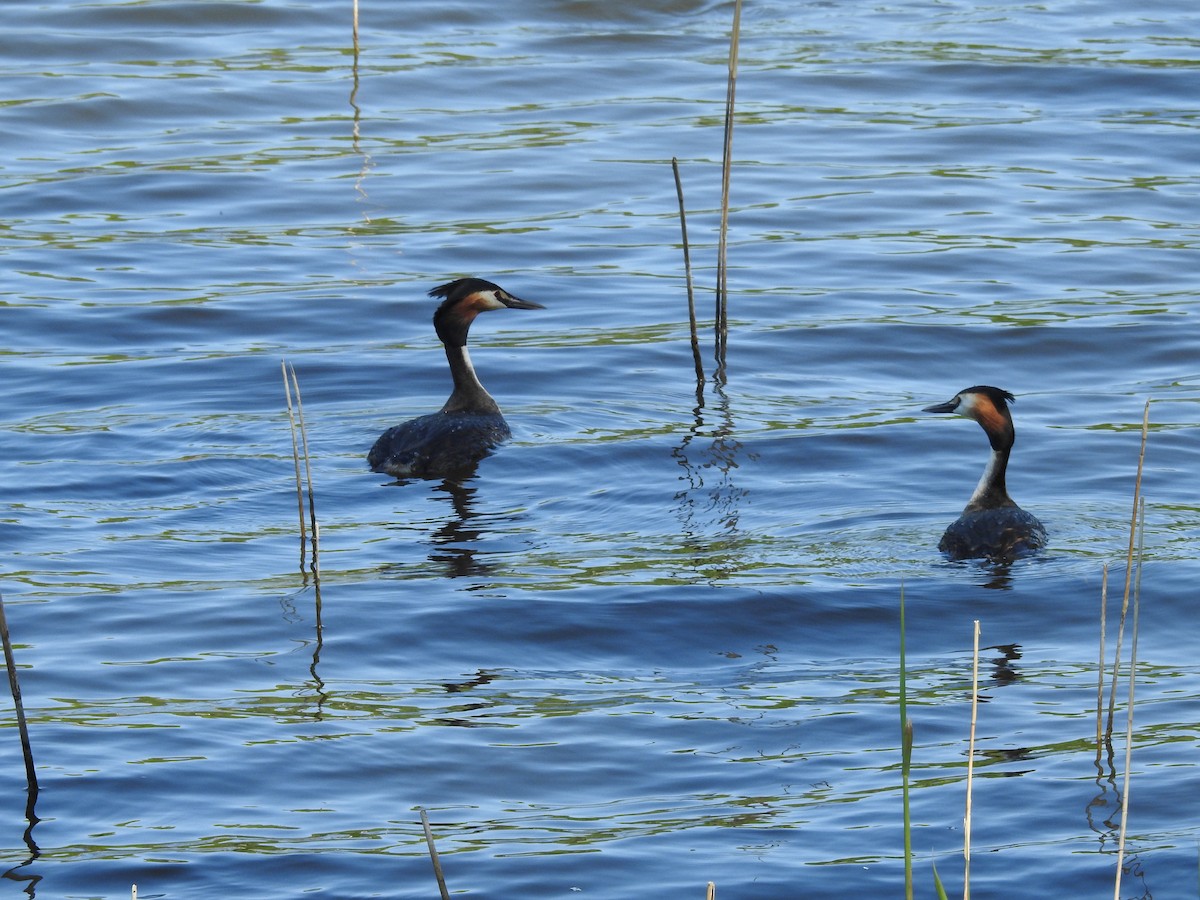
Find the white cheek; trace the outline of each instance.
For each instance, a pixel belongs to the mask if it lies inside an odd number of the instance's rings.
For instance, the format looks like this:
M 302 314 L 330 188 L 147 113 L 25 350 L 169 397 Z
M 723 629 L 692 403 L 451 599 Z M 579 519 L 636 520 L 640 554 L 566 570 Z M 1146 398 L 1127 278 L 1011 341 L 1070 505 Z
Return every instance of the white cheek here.
M 484 291 L 478 293 L 478 309 L 481 311 L 495 310 L 505 308 L 505 304 L 498 300 L 494 291 Z
M 977 407 L 977 395 L 973 394 L 964 394 L 959 396 L 959 403 L 955 411 L 958 414 L 967 417 L 972 417 Z

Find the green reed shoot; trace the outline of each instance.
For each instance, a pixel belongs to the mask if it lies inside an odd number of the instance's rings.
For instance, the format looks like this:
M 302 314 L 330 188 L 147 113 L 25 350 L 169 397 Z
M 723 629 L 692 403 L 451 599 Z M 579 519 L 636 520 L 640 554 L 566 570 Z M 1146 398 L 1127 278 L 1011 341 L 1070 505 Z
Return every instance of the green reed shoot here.
M 935 862 L 932 866 L 933 875 L 935 887 L 939 900 L 948 900 L 946 892 L 938 874 Z

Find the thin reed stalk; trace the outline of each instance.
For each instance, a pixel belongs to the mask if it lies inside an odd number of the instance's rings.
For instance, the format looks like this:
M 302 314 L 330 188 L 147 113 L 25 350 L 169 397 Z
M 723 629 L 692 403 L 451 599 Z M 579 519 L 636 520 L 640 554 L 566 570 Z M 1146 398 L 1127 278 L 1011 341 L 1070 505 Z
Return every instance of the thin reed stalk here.
M 730 42 L 723 150 L 721 210 L 718 249 L 716 305 L 716 354 L 718 373 L 724 372 L 728 328 L 727 305 L 727 245 L 729 210 L 729 201 L 737 69 L 740 37 L 741 0 L 736 0 Z
M 352 27 L 353 47 L 356 59 L 359 47 L 359 7 L 358 0 L 353 0 L 352 7 Z
M 450 900 L 449 894 L 429 823 L 427 812 L 424 808 L 420 808 L 420 816 L 427 846 L 434 870 L 442 900 Z
M 1114 900 L 1119 900 L 1130 803 L 1131 774 L 1137 653 L 1139 629 L 1140 589 L 1144 548 L 1144 523 L 1145 505 L 1142 497 L 1137 514 L 1138 552 L 1138 571 L 1133 593 L 1133 617 L 1130 664 L 1128 682 L 1128 701 L 1125 739 L 1126 743 L 1122 795 L 1122 806 L 1118 840 Z
M 899 704 L 902 733 L 902 756 L 901 761 L 905 889 L 905 900 L 913 900 L 912 846 L 911 836 L 910 779 L 911 756 L 913 741 L 913 725 L 907 714 L 907 688 L 905 618 L 905 604 L 904 589 L 902 583 L 900 593 Z
M 319 577 L 319 525 L 316 513 L 311 464 L 301 393 L 294 368 L 285 361 L 282 365 L 292 441 L 301 539 L 300 566 L 303 572 L 305 560 L 305 541 L 306 537 L 304 499 L 305 485 L 307 490 L 311 554 L 311 570 L 315 577 Z M 304 465 L 304 475 L 302 479 L 300 465 L 302 456 Z
M 971 717 L 968 750 L 966 796 L 964 822 L 964 900 L 970 900 L 971 842 L 973 776 L 979 690 L 979 656 L 980 624 L 979 620 L 974 620 L 973 627 L 972 686 Z
M 1127 613 L 1129 606 L 1134 558 L 1134 552 L 1138 518 L 1138 509 L 1148 432 L 1148 425 L 1150 401 L 1146 400 L 1144 410 L 1139 457 L 1136 476 L 1131 518 L 1123 600 L 1114 659 L 1108 707 L 1106 730 L 1106 737 L 1111 740 L 1117 686 L 1119 674 L 1121 653 Z
M 307 432 L 303 409 L 303 405 L 297 378 L 293 367 L 291 371 L 292 384 L 295 392 L 297 415 L 299 423 L 305 469 L 311 533 L 312 555 L 312 571 L 317 575 L 319 568 L 319 524 L 316 513 L 310 454 L 307 439 Z
M 1096 726 L 1096 743 L 1097 763 L 1099 763 L 1102 751 L 1103 727 L 1103 705 L 1104 681 L 1106 658 L 1106 617 L 1108 582 L 1108 566 L 1106 562 L 1102 567 L 1099 648 L 1099 655 L 1097 691 Z
M 677 157 L 672 157 L 672 166 L 678 199 L 686 282 L 691 343 L 697 380 L 700 384 L 705 380 L 698 336 L 692 272 L 690 257 L 690 249 L 687 230 L 684 197 Z
M 293 404 L 291 387 L 288 374 L 289 366 L 286 361 L 281 361 L 281 367 L 285 389 L 295 472 L 295 479 L 300 539 L 300 567 L 302 571 L 306 560 L 307 535 L 306 518 L 305 513 L 297 426 Z
M 26 772 L 28 796 L 27 812 L 30 817 L 31 826 L 36 819 L 32 812 L 33 804 L 38 792 L 38 782 L 23 704 L 2 594 L 0 594 L 0 640 L 3 646 L 3 654 L 8 673 L 9 686 L 12 695 Z

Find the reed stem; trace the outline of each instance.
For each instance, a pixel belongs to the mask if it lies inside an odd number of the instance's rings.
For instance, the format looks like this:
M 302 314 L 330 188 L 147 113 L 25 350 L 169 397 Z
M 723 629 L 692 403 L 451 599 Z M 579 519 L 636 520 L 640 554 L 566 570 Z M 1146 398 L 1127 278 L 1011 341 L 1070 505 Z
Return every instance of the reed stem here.
M 38 794 L 38 782 L 23 704 L 2 594 L 0 594 L 0 640 L 3 646 L 3 653 L 9 681 L 25 766 L 29 801 L 27 809 L 32 817 L 31 825 L 37 816 L 32 816 L 33 801 Z
M 678 199 L 686 282 L 691 343 L 698 384 L 704 381 L 704 373 L 699 345 L 689 242 L 688 238 L 683 190 L 677 157 L 672 157 L 672 166 Z
M 289 365 L 284 359 L 281 363 L 289 421 L 295 473 L 295 480 L 300 538 L 300 568 L 303 572 L 306 557 L 307 538 L 306 519 L 305 514 L 297 426 L 293 405 L 291 386 L 288 375 Z
M 1138 549 L 1137 553 L 1138 571 L 1133 593 L 1133 616 L 1130 663 L 1128 683 L 1128 697 L 1125 758 L 1122 792 L 1122 804 L 1117 853 L 1117 861 L 1114 892 L 1114 900 L 1120 900 L 1120 890 L 1125 849 L 1130 798 L 1136 671 L 1140 605 L 1140 588 L 1144 547 L 1144 519 L 1145 503 L 1142 498 L 1137 513 Z
M 292 442 L 300 533 L 300 568 L 303 573 L 305 560 L 306 530 L 304 501 L 305 483 L 307 487 L 308 520 L 310 524 L 312 553 L 311 568 L 315 578 L 319 578 L 319 524 L 317 519 L 310 457 L 301 394 L 294 368 L 284 360 L 282 365 Z M 304 463 L 304 477 L 301 473 L 301 455 Z
M 319 525 L 315 508 L 315 497 L 306 427 L 300 390 L 294 368 L 289 367 L 295 396 L 304 464 L 308 498 L 312 553 L 311 569 L 315 575 L 319 575 Z
M 723 150 L 721 210 L 717 267 L 716 314 L 716 357 L 719 377 L 724 372 L 728 329 L 727 304 L 727 245 L 733 132 L 737 71 L 740 35 L 741 0 L 736 0 L 730 42 Z
M 424 808 L 420 808 L 420 816 L 427 846 L 434 870 L 442 900 L 450 900 L 449 894 L 429 823 L 428 816 Z
M 1146 400 L 1142 424 L 1141 441 L 1136 477 L 1131 517 L 1123 600 L 1115 653 L 1108 707 L 1106 730 L 1106 738 L 1111 740 L 1117 686 L 1119 675 L 1121 653 L 1127 613 L 1129 606 L 1135 542 L 1138 518 L 1138 509 L 1148 432 L 1148 422 L 1150 401 Z
M 1098 764 L 1102 755 L 1104 681 L 1106 657 L 1106 618 L 1108 579 L 1108 567 L 1106 562 L 1102 567 L 1101 605 L 1100 614 L 1099 654 L 1097 693 L 1096 726 L 1096 759 Z

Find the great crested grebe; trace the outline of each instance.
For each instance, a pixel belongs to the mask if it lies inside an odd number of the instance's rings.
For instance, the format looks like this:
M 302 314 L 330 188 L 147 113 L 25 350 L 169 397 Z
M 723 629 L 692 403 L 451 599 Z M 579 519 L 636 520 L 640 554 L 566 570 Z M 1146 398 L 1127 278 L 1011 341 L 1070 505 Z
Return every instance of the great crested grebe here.
M 497 445 L 510 437 L 511 431 L 497 404 L 480 383 L 471 363 L 466 346 L 469 328 L 479 313 L 499 309 L 543 309 L 542 305 L 517 298 L 494 283 L 474 277 L 459 279 L 429 290 L 429 296 L 443 299 L 433 318 L 437 335 L 444 345 L 454 384 L 453 392 L 439 412 L 422 416 L 388 429 L 377 440 L 367 456 L 371 470 L 399 477 L 437 477 L 467 470 Z
M 1045 529 L 1037 518 L 1019 507 L 1007 494 L 1005 479 L 1007 465 L 1015 437 L 1014 427 L 1007 403 L 1016 400 L 1011 393 L 992 386 L 973 386 L 959 392 L 949 401 L 924 408 L 926 413 L 957 413 L 977 421 L 987 434 L 992 450 L 991 457 L 974 492 L 960 517 L 947 528 L 939 544 L 939 549 L 954 559 L 983 558 L 1005 561 L 1039 549 L 1047 540 Z

